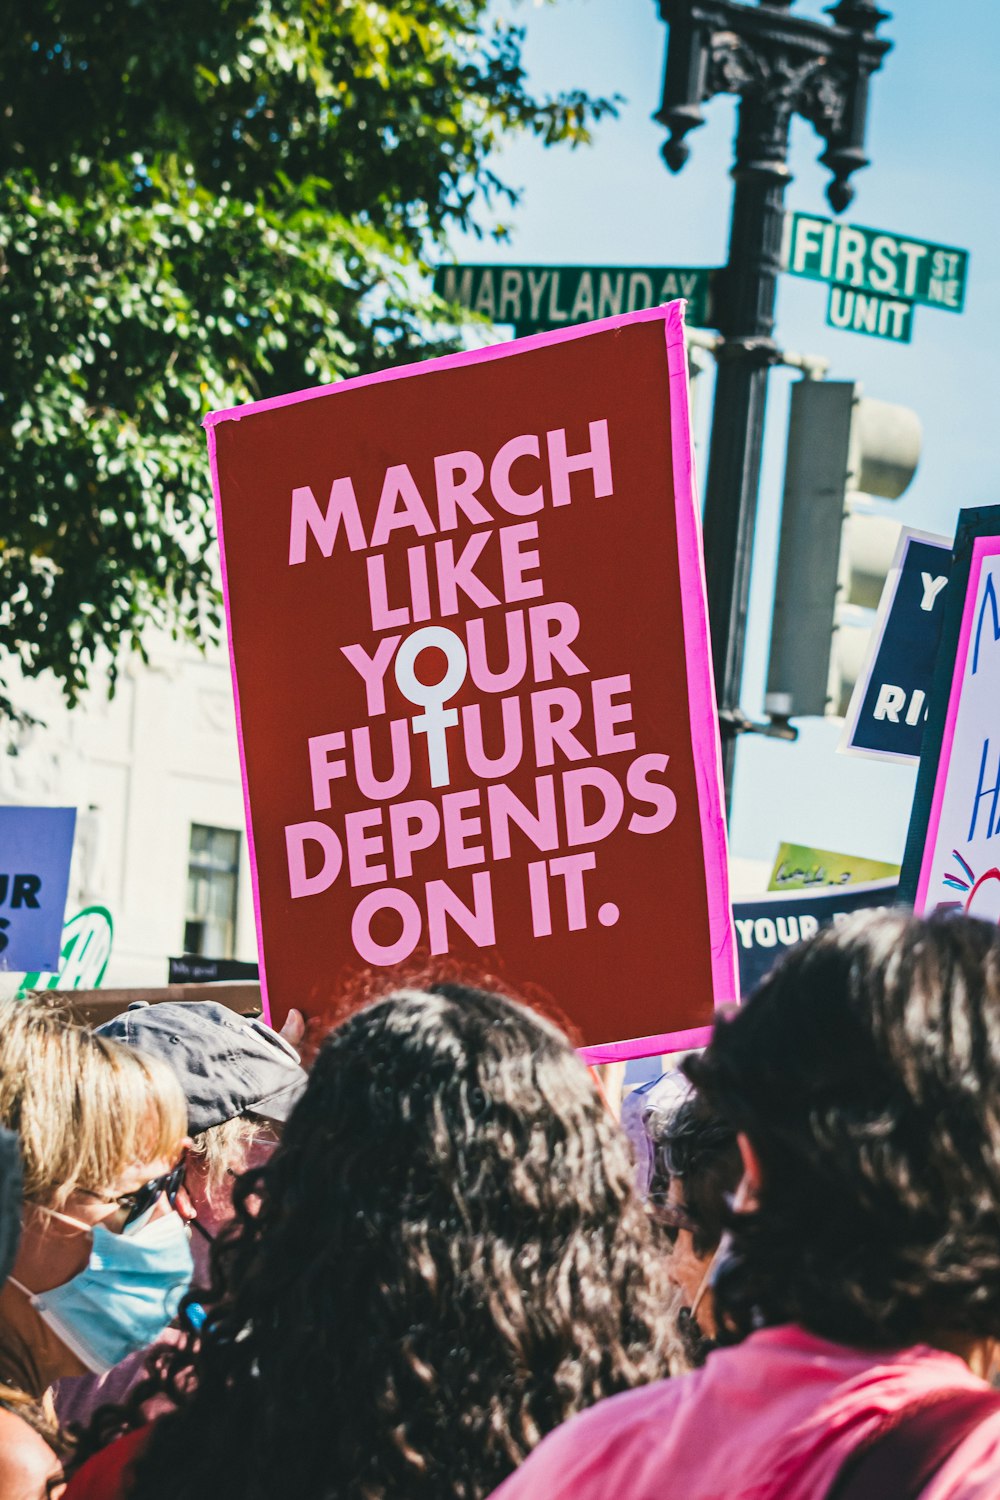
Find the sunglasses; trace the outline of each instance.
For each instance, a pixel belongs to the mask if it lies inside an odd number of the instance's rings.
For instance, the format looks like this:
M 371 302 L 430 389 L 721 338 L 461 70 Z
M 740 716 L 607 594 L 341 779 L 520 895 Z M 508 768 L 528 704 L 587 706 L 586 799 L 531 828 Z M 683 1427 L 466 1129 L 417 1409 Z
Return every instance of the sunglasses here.
M 165 1196 L 171 1209 L 175 1207 L 180 1191 L 184 1184 L 187 1164 L 187 1151 L 185 1150 L 174 1167 L 167 1174 L 151 1179 L 132 1192 L 119 1196 L 116 1200 L 119 1209 L 125 1212 L 121 1232 L 139 1229 L 148 1221 L 160 1198 Z

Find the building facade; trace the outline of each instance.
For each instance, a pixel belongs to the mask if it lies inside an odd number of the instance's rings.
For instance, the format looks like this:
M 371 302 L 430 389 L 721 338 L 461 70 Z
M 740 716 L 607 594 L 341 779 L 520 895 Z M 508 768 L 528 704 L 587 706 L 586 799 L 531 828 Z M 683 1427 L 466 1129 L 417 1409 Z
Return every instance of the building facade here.
M 165 985 L 169 957 L 189 953 L 254 961 L 258 957 L 229 660 L 224 648 L 201 654 L 164 636 L 153 643 L 148 667 L 137 656 L 124 663 L 113 699 L 107 696 L 107 675 L 95 671 L 91 689 L 77 709 L 68 710 L 55 683 L 44 680 L 11 682 L 13 701 L 40 722 L 23 729 L 4 725 L 5 754 L 0 755 L 0 804 L 77 807 L 77 824 L 66 917 L 87 906 L 103 906 L 111 913 L 114 935 L 104 986 Z

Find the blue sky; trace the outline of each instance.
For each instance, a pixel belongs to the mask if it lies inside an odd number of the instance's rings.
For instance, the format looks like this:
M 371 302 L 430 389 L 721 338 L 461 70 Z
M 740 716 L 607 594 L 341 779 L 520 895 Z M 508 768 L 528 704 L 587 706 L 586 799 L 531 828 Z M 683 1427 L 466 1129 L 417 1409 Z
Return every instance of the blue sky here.
M 892 513 L 904 523 L 951 535 L 961 506 L 1000 502 L 1000 441 L 995 350 L 1000 309 L 1000 178 L 996 164 L 995 68 L 1000 51 L 1000 4 L 995 0 L 965 0 L 947 7 L 934 0 L 897 0 L 896 13 L 880 30 L 896 44 L 872 85 L 867 146 L 873 165 L 855 177 L 856 197 L 845 219 L 972 251 L 964 314 L 917 309 L 912 345 L 899 345 L 827 328 L 825 287 L 784 276 L 779 290 L 777 338 L 784 348 L 828 357 L 831 378 L 861 380 L 868 395 L 909 405 L 920 414 L 925 439 L 917 476 Z M 513 232 L 508 249 L 457 236 L 452 247 L 459 259 L 549 263 L 721 265 L 727 245 L 735 101 L 721 97 L 706 108 L 706 125 L 689 137 L 693 157 L 678 178 L 668 173 L 658 154 L 666 134 L 651 118 L 659 103 L 667 33 L 654 0 L 559 0 L 555 5 L 498 0 L 496 8 L 528 27 L 526 59 L 535 88 L 580 87 L 625 97 L 619 119 L 602 125 L 590 150 L 547 150 L 528 140 L 506 149 L 500 174 L 524 193 L 519 208 L 502 216 Z M 737 856 L 770 860 L 782 838 L 892 861 L 901 858 L 914 781 L 912 768 L 842 756 L 834 750 L 840 726 L 805 719 L 795 746 L 744 736 L 739 749 L 731 838 Z M 743 699 L 752 716 L 762 712 L 791 371 L 782 370 L 771 377 Z M 826 215 L 826 173 L 816 160 L 824 146 L 804 120 L 794 121 L 788 207 Z M 709 387 L 700 395 L 696 423 L 704 474 L 710 401 Z M 797 0 L 800 14 L 822 16 L 819 0 Z

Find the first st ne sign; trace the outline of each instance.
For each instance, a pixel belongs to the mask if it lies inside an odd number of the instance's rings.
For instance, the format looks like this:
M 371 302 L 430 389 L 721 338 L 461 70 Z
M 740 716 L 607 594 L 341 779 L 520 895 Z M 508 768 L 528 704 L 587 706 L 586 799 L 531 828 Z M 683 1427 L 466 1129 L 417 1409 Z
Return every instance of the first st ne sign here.
M 793 212 L 786 221 L 785 268 L 791 274 L 889 298 L 957 312 L 963 310 L 968 263 L 968 251 L 933 244 L 888 232 L 833 222 L 824 218 Z

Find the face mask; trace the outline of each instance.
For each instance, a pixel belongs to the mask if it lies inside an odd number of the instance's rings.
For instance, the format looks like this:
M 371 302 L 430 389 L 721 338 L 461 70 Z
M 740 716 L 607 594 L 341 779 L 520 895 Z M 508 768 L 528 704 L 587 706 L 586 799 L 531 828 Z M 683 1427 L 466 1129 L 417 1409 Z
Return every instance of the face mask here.
M 38 1294 L 13 1281 L 27 1297 L 44 1323 L 94 1374 L 104 1374 L 129 1355 L 153 1344 L 176 1315 L 181 1299 L 192 1281 L 193 1264 L 187 1229 L 177 1215 L 171 1212 L 131 1233 L 113 1234 L 100 1224 L 90 1226 L 57 1214 L 92 1234 L 92 1249 L 87 1267 L 63 1285 Z

